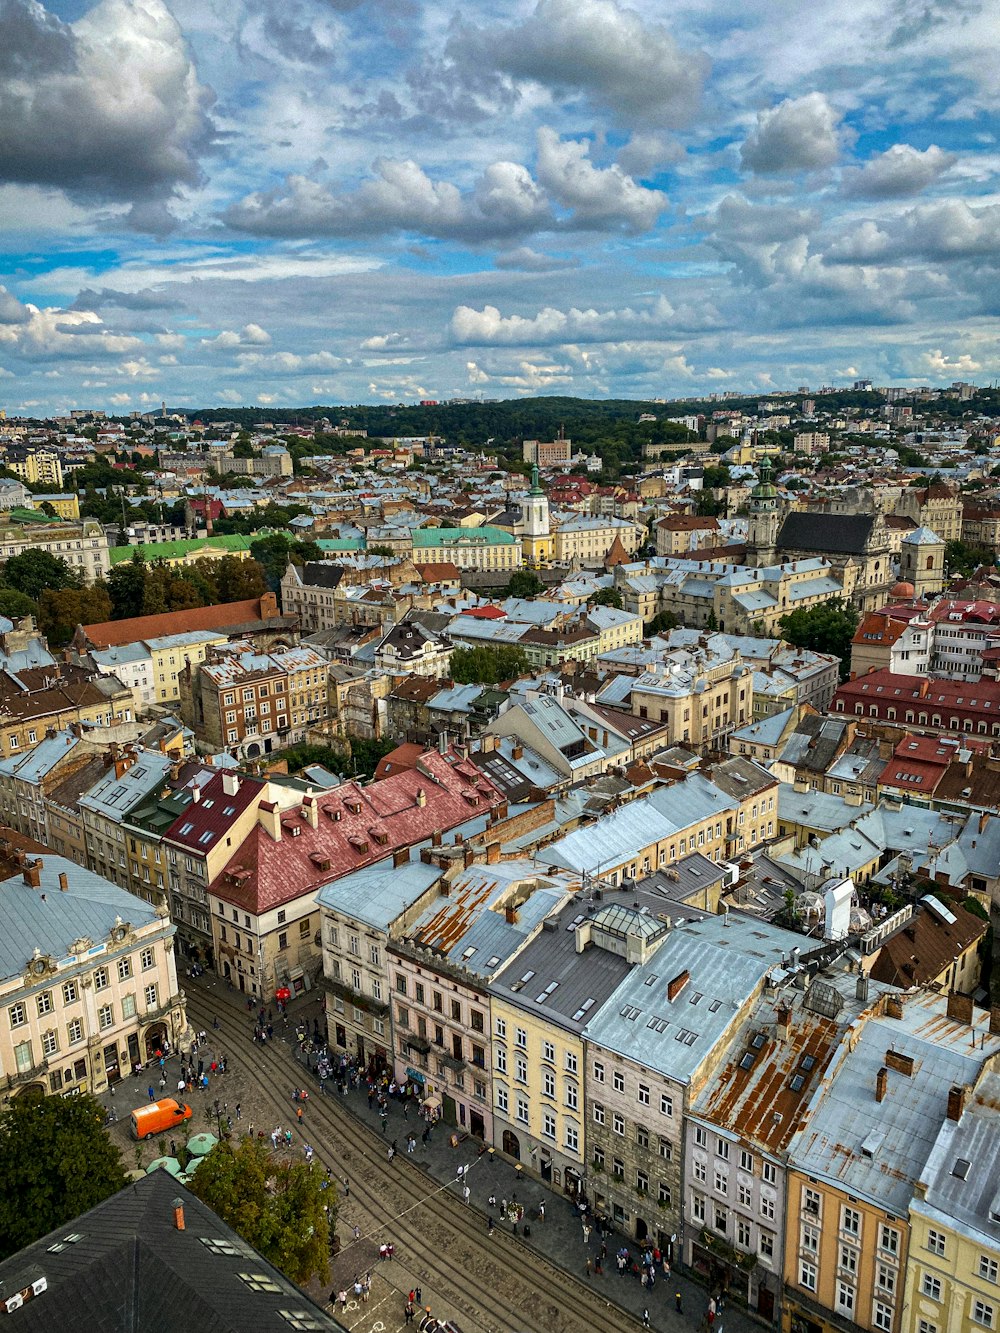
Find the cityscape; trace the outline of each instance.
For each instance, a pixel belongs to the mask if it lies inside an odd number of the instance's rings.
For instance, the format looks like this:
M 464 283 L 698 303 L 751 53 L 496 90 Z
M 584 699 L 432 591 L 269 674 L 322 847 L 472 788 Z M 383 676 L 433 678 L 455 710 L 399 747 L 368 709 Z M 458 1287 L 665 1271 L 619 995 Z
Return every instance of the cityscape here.
M 26 1331 L 455 1333 L 1000 1333 L 1000 405 L 997 13 L 986 4 L 663 5 L 651 0 L 285 0 L 0 0 L 0 1310 Z

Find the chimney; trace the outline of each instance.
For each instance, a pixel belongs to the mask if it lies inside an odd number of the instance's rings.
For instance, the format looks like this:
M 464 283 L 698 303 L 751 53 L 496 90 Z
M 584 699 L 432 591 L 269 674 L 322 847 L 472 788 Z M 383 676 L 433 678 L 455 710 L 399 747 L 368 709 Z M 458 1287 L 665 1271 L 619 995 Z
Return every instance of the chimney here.
M 987 826 L 989 819 L 989 814 L 985 812 L 980 814 L 978 824 L 978 829 L 980 833 L 984 832 Z
M 192 803 L 196 804 L 200 802 L 200 789 L 196 782 L 191 789 Z
M 783 1006 L 776 1012 L 777 1034 L 780 1039 L 787 1041 L 789 1037 L 791 1028 L 791 1010 L 787 1007 Z
M 518 910 L 516 906 L 512 904 L 505 907 L 505 919 L 508 924 L 513 925 L 517 923 L 518 919 Z
M 971 996 L 953 991 L 948 993 L 947 1002 L 947 1017 L 959 1023 L 972 1025 L 973 1019 L 973 1000 Z
M 231 797 L 238 793 L 240 784 L 238 776 L 234 772 L 226 771 L 223 775 L 222 784 L 224 794 Z
M 877 1071 L 875 1093 L 876 1101 L 880 1103 L 884 1100 L 887 1092 L 888 1080 L 888 1070 L 884 1065 Z
M 690 979 L 690 975 L 688 970 L 684 970 L 670 981 L 667 988 L 667 996 L 668 1002 L 672 1002 L 682 991 Z
M 856 987 L 856 999 L 861 1002 L 867 1002 L 869 995 L 869 978 L 865 973 L 858 976 Z
M 487 851 L 486 864 L 491 865 L 499 863 L 501 859 L 501 845 L 498 841 L 488 844 Z
M 276 804 L 270 801 L 263 801 L 258 808 L 258 822 L 275 842 L 281 842 L 281 832 L 280 813 Z
M 25 864 L 23 875 L 24 882 L 28 887 L 36 888 L 40 888 L 40 873 L 43 863 L 42 859 L 37 859 L 31 864 Z
M 903 1008 L 901 998 L 897 995 L 891 994 L 886 996 L 885 1009 L 885 1016 L 897 1020 L 902 1020 L 903 1016 Z
M 475 849 L 470 845 L 466 845 L 463 854 L 463 868 L 468 868 L 474 864 L 475 860 Z
M 318 824 L 319 808 L 317 799 L 312 796 L 304 796 L 302 804 L 302 810 L 304 815 L 310 826 L 314 829 L 318 828 Z
M 58 878 L 60 891 L 64 892 L 68 892 L 68 875 L 64 872 L 60 872 Z
M 427 796 L 426 789 L 421 786 L 417 788 L 415 795 L 416 803 L 419 808 L 424 808 L 427 803 Z
M 1000 1006 L 993 1005 L 990 1010 L 989 1027 L 989 1031 L 991 1035 L 1000 1035 Z
M 947 1118 L 952 1121 L 959 1121 L 964 1109 L 967 1091 L 965 1085 L 954 1085 L 949 1089 L 947 1104 Z
M 511 754 L 512 759 L 516 761 L 520 760 L 523 756 L 523 746 L 520 744 L 515 744 L 512 749 Z
M 914 1060 L 910 1057 L 897 1052 L 890 1047 L 885 1054 L 885 1062 L 888 1067 L 907 1077 L 912 1077 L 914 1065 Z
M 173 1202 L 173 1223 L 175 1228 L 179 1231 L 185 1231 L 184 1203 L 182 1199 L 178 1197 Z
M 410 850 L 407 846 L 396 850 L 393 854 L 393 867 L 397 868 L 409 863 L 410 859 Z
M 443 841 L 442 834 L 440 830 L 435 829 L 432 833 L 432 847 L 440 847 Z

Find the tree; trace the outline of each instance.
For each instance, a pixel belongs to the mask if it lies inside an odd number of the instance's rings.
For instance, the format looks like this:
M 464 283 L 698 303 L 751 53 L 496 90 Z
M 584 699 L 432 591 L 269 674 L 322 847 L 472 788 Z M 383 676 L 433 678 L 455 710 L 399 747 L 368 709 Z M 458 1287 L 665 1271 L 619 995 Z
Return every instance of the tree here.
M 669 632 L 679 627 L 680 621 L 677 615 L 670 611 L 661 611 L 644 624 L 644 636 L 649 637 Z
M 0 1260 L 5 1258 L 90 1209 L 124 1187 L 127 1181 L 118 1151 L 103 1129 L 104 1109 L 88 1094 L 73 1098 L 20 1096 L 9 1103 L 0 1117 Z
M 837 598 L 806 609 L 798 609 L 780 620 L 782 637 L 795 646 L 838 656 L 841 660 L 840 678 L 846 681 L 850 670 L 851 643 L 858 624 L 858 613 L 852 604 Z
M 213 567 L 211 574 L 214 578 L 217 591 L 217 601 L 221 603 L 235 602 L 260 597 L 267 591 L 267 584 L 263 568 L 256 560 L 250 559 L 246 560 L 231 556 L 225 556 L 220 559 L 208 562 L 198 561 L 197 566 L 209 562 Z
M 0 613 L 10 619 L 15 620 L 25 616 L 37 616 L 37 605 L 32 599 L 22 592 L 10 587 L 0 586 Z
M 44 590 L 65 588 L 77 586 L 77 578 L 66 561 L 41 548 L 30 548 L 6 560 L 3 571 L 3 582 L 5 586 L 15 589 L 36 602 Z
M 602 588 L 589 599 L 591 606 L 609 606 L 618 609 L 623 609 L 624 605 L 622 594 L 615 588 Z
M 522 674 L 527 669 L 527 658 L 523 649 L 515 645 L 478 645 L 468 648 L 457 648 L 451 655 L 450 672 L 454 681 L 461 683 L 494 684 L 513 679 Z
M 981 566 L 992 566 L 996 560 L 996 553 L 992 548 L 978 544 L 956 540 L 947 542 L 945 549 L 946 568 L 951 575 L 961 575 L 968 576 Z
M 519 570 L 512 575 L 504 591 L 506 596 L 521 598 L 532 598 L 545 591 L 545 586 L 537 574 L 529 570 Z
M 46 590 L 40 598 L 38 612 L 38 626 L 53 647 L 60 647 L 71 641 L 77 625 L 101 623 L 112 618 L 112 603 L 106 586 L 103 582 L 91 586 L 75 589 Z
M 129 560 L 115 565 L 108 577 L 108 589 L 115 619 L 131 619 L 142 615 L 146 588 L 146 565 L 138 548 Z
M 333 1188 L 322 1189 L 323 1174 L 315 1164 L 277 1160 L 259 1140 L 244 1136 L 236 1146 L 230 1139 L 223 1140 L 205 1157 L 189 1185 L 196 1196 L 292 1281 L 302 1285 L 315 1276 L 325 1282 L 328 1277 L 329 1236 L 335 1221 L 336 1194 Z M 323 1205 L 330 1205 L 329 1221 Z

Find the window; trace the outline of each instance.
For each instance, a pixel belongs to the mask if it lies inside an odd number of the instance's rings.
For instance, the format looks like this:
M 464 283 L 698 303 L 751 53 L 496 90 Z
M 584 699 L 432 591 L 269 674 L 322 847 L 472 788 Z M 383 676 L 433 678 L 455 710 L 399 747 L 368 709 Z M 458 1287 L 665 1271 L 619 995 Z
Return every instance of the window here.
M 893 1255 L 898 1255 L 899 1249 L 899 1231 L 884 1224 L 880 1228 L 880 1235 L 879 1244 L 881 1249 Z
M 695 1222 L 701 1224 L 705 1223 L 705 1199 L 699 1195 L 692 1195 L 692 1216 Z
M 744 1181 L 738 1180 L 737 1186 L 738 1194 L 738 1201 L 740 1206 L 748 1208 L 751 1206 L 752 1198 L 752 1191 L 750 1186 Z
M 987 1255 L 980 1255 L 979 1260 L 978 1269 L 979 1277 L 991 1283 L 996 1284 L 998 1280 L 998 1261 Z
M 132 973 L 131 960 L 128 958 L 120 958 L 117 963 L 117 967 L 119 980 L 123 981 L 129 978 Z
M 673 1105 L 672 1098 L 667 1094 L 661 1094 L 660 1101 L 660 1113 L 669 1117 L 673 1117 Z
M 593 1103 L 593 1116 L 594 1122 L 600 1125 L 605 1125 L 606 1121 L 605 1109 L 600 1103 Z
M 397 1005 L 397 1020 L 401 1027 L 409 1027 L 409 1016 L 408 1007 L 401 1005 Z
M 650 1090 L 648 1085 L 640 1083 L 637 1089 L 637 1099 L 640 1104 L 649 1106 L 650 1102 Z
M 638 1147 L 645 1149 L 649 1148 L 649 1133 L 647 1127 L 640 1125 L 636 1125 L 636 1142 Z
M 604 1150 L 601 1146 L 594 1146 L 594 1161 L 595 1165 L 603 1168 L 606 1160 Z
M 546 1069 L 543 1073 L 543 1094 L 550 1097 L 555 1097 L 555 1078 L 552 1072 Z M 519 1066 L 524 1063 L 519 1056 Z
M 837 1282 L 836 1309 L 849 1317 L 853 1314 L 855 1303 L 855 1289 L 845 1282 Z
M 288 946 L 288 937 L 286 931 L 281 931 L 278 936 L 278 946 L 279 950 L 285 950 Z
M 554 1114 L 548 1110 L 543 1113 L 543 1125 L 542 1132 L 545 1137 L 554 1140 L 556 1136 L 556 1118 Z
M 666 1183 L 661 1181 L 658 1186 L 658 1203 L 665 1205 L 670 1205 L 672 1201 L 672 1195 L 670 1187 Z
M 802 1197 L 802 1205 L 805 1212 L 817 1216 L 820 1214 L 820 1201 L 821 1197 L 818 1191 L 807 1188 L 803 1188 Z
M 936 1301 L 939 1301 L 941 1296 L 941 1283 L 938 1278 L 928 1273 L 924 1273 L 922 1278 L 921 1289 L 921 1294 Z
M 72 1044 L 80 1041 L 83 1037 L 83 1029 L 81 1020 L 75 1018 L 67 1025 L 67 1034 L 69 1043 Z
M 526 1083 L 528 1078 L 527 1063 L 526 1059 L 520 1055 L 516 1057 L 516 1077 L 519 1082 Z
M 496 1050 L 496 1063 L 498 1071 L 502 1073 L 507 1073 L 507 1057 L 506 1050 L 499 1046 Z
M 76 982 L 70 981 L 63 984 L 63 998 L 64 1004 L 71 1004 L 76 1002 L 78 997 L 78 991 Z
M 725 1209 L 719 1205 L 716 1204 L 714 1214 L 714 1224 L 715 1230 L 721 1233 L 725 1233 L 727 1229 L 727 1214 Z
M 812 1254 L 818 1254 L 819 1236 L 819 1228 L 809 1224 L 803 1224 L 801 1238 L 801 1249 Z
M 40 1017 L 50 1013 L 52 1008 L 52 997 L 51 992 L 46 991 L 36 995 L 36 1000 L 37 1012 Z
M 508 1112 L 509 1106 L 508 1090 L 502 1087 L 497 1087 L 497 1107 L 505 1116 Z
M 873 1323 L 876 1328 L 887 1332 L 892 1329 L 893 1312 L 892 1307 L 876 1300 L 873 1307 Z
M 23 1003 L 18 1002 L 10 1006 L 8 1011 L 10 1026 L 13 1028 L 24 1024 L 26 1020 L 25 1007 Z
M 624 1137 L 625 1131 L 625 1124 L 624 1117 L 619 1113 L 613 1114 L 613 1123 L 612 1125 L 614 1133 Z
M 527 1032 L 518 1026 L 515 1033 L 515 1041 L 517 1046 L 521 1049 L 527 1050 Z
M 749 1249 L 751 1242 L 751 1228 L 749 1223 L 742 1219 L 738 1219 L 737 1224 L 737 1244 L 745 1250 Z
M 649 1183 L 648 1173 L 642 1170 L 637 1170 L 636 1177 L 636 1189 L 641 1193 L 648 1193 Z
M 578 1059 L 576 1054 L 571 1052 L 566 1052 L 565 1057 L 565 1069 L 567 1073 L 575 1075 L 578 1073 Z
M 859 1251 L 852 1246 L 844 1245 L 839 1246 L 839 1255 L 838 1266 L 844 1271 L 853 1275 L 857 1273 Z
M 453 1021 L 460 1023 L 462 1018 L 461 1007 L 461 1002 L 452 998 L 451 1005 L 451 1017 Z
M 31 1047 L 30 1042 L 22 1042 L 15 1046 L 15 1059 L 17 1071 L 23 1073 L 31 1070 L 33 1062 Z
M 571 1110 L 578 1110 L 578 1092 L 576 1084 L 568 1080 L 565 1082 L 565 1098 L 567 1108 Z
M 759 1207 L 759 1212 L 762 1217 L 768 1220 L 773 1220 L 775 1213 L 775 1203 L 773 1198 L 766 1196 L 761 1196 Z
M 496 1034 L 500 1039 L 505 1039 L 507 1034 L 506 1020 L 500 1017 L 497 1017 L 495 1022 Z
M 895 1294 L 897 1278 L 896 1268 L 880 1263 L 876 1266 L 876 1287 L 880 1290 L 891 1296 Z
M 113 1006 L 109 1004 L 101 1007 L 98 1012 L 98 1016 L 99 1026 L 103 1029 L 111 1027 L 114 1021 L 113 1010 Z
M 58 1051 L 58 1041 L 56 1033 L 50 1030 L 42 1034 L 42 1046 L 43 1056 L 48 1057 L 53 1056 Z
M 612 1171 L 614 1176 L 620 1179 L 624 1179 L 624 1162 L 619 1158 L 615 1157 L 613 1160 Z
M 728 1192 L 728 1176 L 726 1172 L 723 1168 L 716 1167 L 714 1171 L 714 1189 L 717 1194 L 726 1195 Z
M 658 1141 L 658 1151 L 661 1158 L 667 1161 L 672 1161 L 672 1152 L 673 1144 L 668 1140 L 661 1137 Z
M 918 1321 L 918 1333 L 938 1333 L 938 1326 L 932 1322 L 931 1322 L 922 1319 Z
M 425 989 L 422 983 L 416 981 L 415 986 L 415 999 L 418 1004 L 423 1005 L 425 1004 Z
M 140 954 L 140 962 L 142 970 L 147 970 L 153 967 L 155 962 L 154 953 L 153 948 L 144 948 Z
M 624 1074 L 617 1070 L 613 1072 L 613 1087 L 615 1092 L 624 1093 L 625 1089 L 625 1079 Z
M 766 1161 L 762 1163 L 762 1179 L 766 1184 L 776 1184 L 777 1174 L 776 1166 L 772 1163 Z
M 472 1009 L 470 1012 L 471 1029 L 476 1032 L 484 1033 L 484 1019 L 483 1014 L 479 1011 Z
M 106 989 L 109 983 L 108 971 L 106 967 L 99 967 L 94 974 L 94 984 L 96 990 Z
M 605 1081 L 605 1069 L 603 1063 L 595 1060 L 593 1067 L 593 1075 L 595 1082 L 603 1084 Z
M 932 1253 L 940 1257 L 945 1256 L 946 1240 L 945 1235 L 934 1229 L 929 1229 L 928 1231 L 926 1248 Z
M 401 974 L 397 974 L 395 980 L 395 988 L 397 993 L 405 996 L 407 993 L 407 980 L 405 976 Z
M 716 1144 L 716 1154 L 720 1159 L 728 1161 L 730 1154 L 730 1146 L 727 1140 L 719 1138 Z
M 759 1237 L 759 1243 L 758 1250 L 761 1257 L 767 1259 L 772 1259 L 774 1252 L 774 1237 L 772 1233 L 761 1231 Z
M 542 1058 L 550 1063 L 554 1063 L 555 1059 L 555 1048 L 553 1043 L 549 1041 L 543 1041 Z
M 529 1122 L 529 1108 L 528 1103 L 524 1098 L 519 1096 L 517 1099 L 517 1106 L 516 1117 L 519 1122 L 527 1125 Z
M 707 1167 L 704 1160 L 695 1159 L 693 1163 L 693 1174 L 695 1179 L 701 1182 L 705 1182 L 707 1178 Z
M 841 1230 L 845 1233 L 856 1237 L 860 1237 L 861 1231 L 861 1215 L 859 1211 L 852 1208 L 844 1207 L 841 1213 Z
M 990 1329 L 994 1328 L 995 1316 L 995 1310 L 994 1306 L 977 1298 L 973 1303 L 972 1314 L 973 1322 L 983 1327 Z
M 753 1173 L 754 1160 L 753 1155 L 745 1149 L 740 1149 L 740 1169 L 749 1173 Z
M 575 1153 L 579 1153 L 579 1132 L 577 1127 L 571 1124 L 567 1124 L 565 1131 L 565 1149 Z

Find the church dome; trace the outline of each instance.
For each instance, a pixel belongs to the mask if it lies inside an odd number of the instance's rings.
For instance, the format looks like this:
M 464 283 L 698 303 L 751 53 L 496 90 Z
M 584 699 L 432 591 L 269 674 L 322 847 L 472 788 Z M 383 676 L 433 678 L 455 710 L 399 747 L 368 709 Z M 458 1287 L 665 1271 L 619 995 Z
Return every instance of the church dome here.
M 915 595 L 915 588 L 913 584 L 905 581 L 899 581 L 894 585 L 890 591 L 890 598 L 897 600 L 912 600 Z

